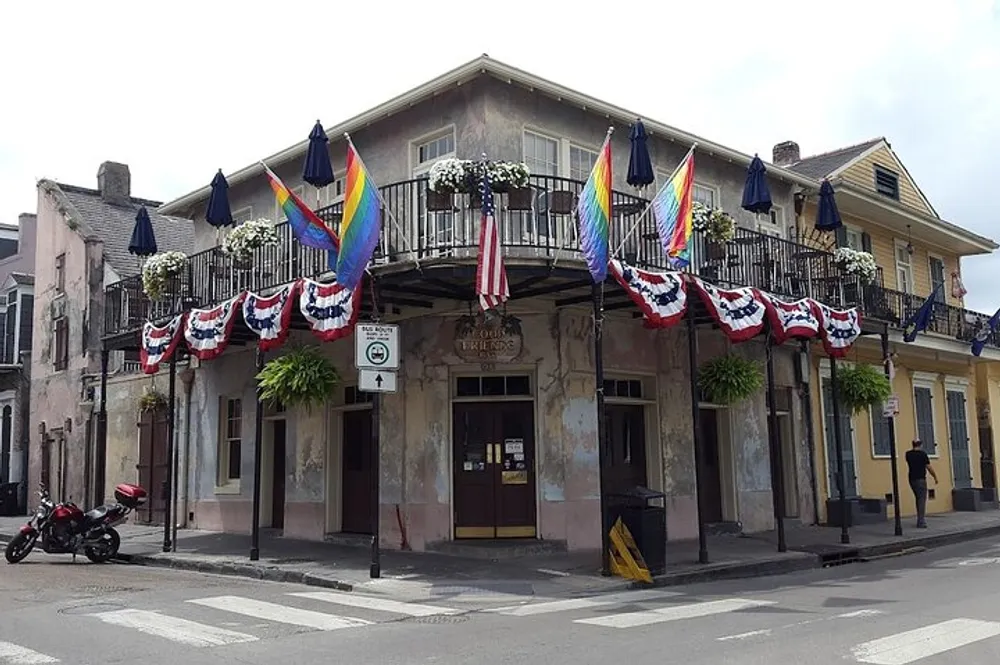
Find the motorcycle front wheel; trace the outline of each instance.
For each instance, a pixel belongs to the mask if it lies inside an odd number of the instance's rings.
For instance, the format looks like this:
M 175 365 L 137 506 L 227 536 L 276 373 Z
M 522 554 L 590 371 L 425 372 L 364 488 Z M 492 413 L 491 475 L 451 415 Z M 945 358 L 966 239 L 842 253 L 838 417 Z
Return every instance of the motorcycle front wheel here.
M 120 536 L 114 528 L 110 528 L 101 534 L 100 538 L 95 543 L 85 547 L 84 552 L 87 558 L 94 563 L 105 563 L 112 559 L 118 553 L 120 545 Z
M 30 553 L 33 548 L 35 543 L 35 539 L 23 534 L 18 533 L 8 544 L 5 550 L 5 558 L 9 564 L 15 564 L 20 562 Z

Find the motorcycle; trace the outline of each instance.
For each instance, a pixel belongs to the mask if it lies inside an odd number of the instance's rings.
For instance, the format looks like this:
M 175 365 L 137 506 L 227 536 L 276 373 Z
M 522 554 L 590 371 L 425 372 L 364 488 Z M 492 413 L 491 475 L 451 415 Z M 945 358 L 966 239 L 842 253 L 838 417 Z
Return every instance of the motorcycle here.
M 73 554 L 74 558 L 81 550 L 92 563 L 105 563 L 117 555 L 120 545 L 120 536 L 114 527 L 124 522 L 131 512 L 146 502 L 148 493 L 141 486 L 124 483 L 116 486 L 114 494 L 117 503 L 108 503 L 85 512 L 72 502 L 54 503 L 46 487 L 42 485 L 37 493 L 40 498 L 40 504 L 35 513 L 8 544 L 4 556 L 9 564 L 21 562 L 38 543 L 44 552 L 51 554 Z

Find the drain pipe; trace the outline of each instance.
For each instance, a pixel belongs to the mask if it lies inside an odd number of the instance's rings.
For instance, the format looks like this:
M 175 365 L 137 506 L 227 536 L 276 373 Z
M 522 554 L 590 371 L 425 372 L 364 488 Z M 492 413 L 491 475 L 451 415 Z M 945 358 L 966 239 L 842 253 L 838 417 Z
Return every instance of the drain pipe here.
M 191 441 L 191 410 L 194 375 L 194 370 L 188 367 L 179 374 L 184 387 L 184 420 L 183 433 L 184 437 L 183 454 L 180 464 L 180 478 L 175 485 L 179 494 L 177 502 L 182 510 L 176 510 L 177 504 L 175 506 L 175 523 L 179 522 L 182 528 L 188 528 L 189 502 L 189 475 L 191 466 L 189 457 Z M 176 545 L 176 536 L 173 541 Z
M 810 386 L 811 370 L 812 366 L 809 341 L 802 341 L 800 346 L 799 361 L 796 365 L 796 372 L 799 383 L 802 403 L 804 410 L 804 418 L 806 425 L 807 450 L 809 461 L 809 476 L 813 502 L 813 525 L 818 525 L 820 521 L 819 510 L 819 491 L 816 470 L 815 430 L 813 420 L 813 415 Z

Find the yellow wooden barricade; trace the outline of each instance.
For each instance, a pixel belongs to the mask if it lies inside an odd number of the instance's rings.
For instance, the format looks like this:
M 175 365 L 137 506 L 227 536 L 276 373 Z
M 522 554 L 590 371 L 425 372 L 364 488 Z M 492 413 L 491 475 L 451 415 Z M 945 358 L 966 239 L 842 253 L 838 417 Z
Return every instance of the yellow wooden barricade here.
M 610 567 L 613 574 L 624 578 L 652 584 L 653 580 L 640 551 L 631 533 L 619 517 L 614 524 L 610 531 Z

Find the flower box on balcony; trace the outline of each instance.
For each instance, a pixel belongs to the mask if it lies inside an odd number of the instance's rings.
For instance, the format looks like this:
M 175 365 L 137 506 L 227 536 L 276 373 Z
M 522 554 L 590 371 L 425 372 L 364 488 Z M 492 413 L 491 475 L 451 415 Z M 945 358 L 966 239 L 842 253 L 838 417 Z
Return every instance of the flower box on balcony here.
M 453 194 L 449 192 L 437 192 L 428 188 L 426 192 L 426 198 L 427 210 L 435 212 L 451 212 L 453 209 Z
M 533 190 L 529 187 L 519 187 L 510 189 L 508 193 L 508 209 L 516 211 L 528 211 L 532 210 L 533 196 Z
M 563 190 L 549 192 L 549 211 L 554 214 L 568 215 L 572 213 L 574 208 L 575 196 L 574 192 Z

